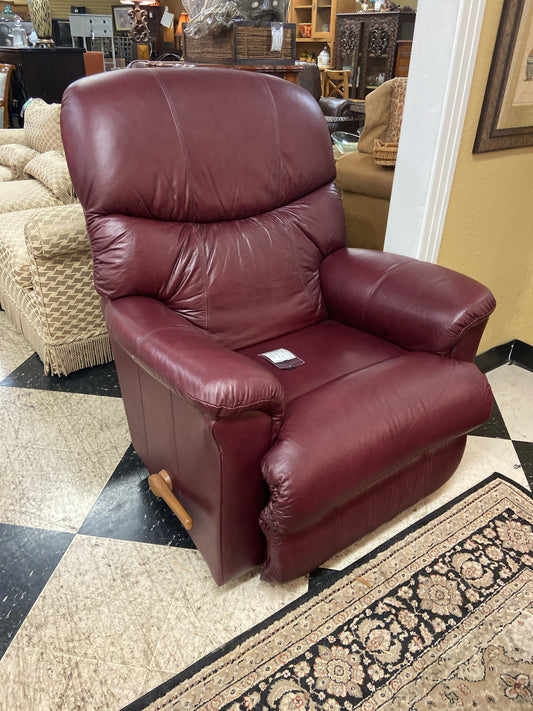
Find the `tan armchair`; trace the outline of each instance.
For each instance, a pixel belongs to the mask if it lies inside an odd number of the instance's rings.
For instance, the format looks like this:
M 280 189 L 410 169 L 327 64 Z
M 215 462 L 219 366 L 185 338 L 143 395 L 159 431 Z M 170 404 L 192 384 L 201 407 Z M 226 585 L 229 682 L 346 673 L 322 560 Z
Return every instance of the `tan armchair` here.
M 337 178 L 336 183 L 341 193 L 347 225 L 347 242 L 349 246 L 382 250 L 384 242 L 394 174 L 394 168 L 401 124 L 407 79 L 398 77 L 384 83 L 366 97 L 366 111 L 365 122 L 358 145 L 358 151 L 344 155 L 337 162 Z

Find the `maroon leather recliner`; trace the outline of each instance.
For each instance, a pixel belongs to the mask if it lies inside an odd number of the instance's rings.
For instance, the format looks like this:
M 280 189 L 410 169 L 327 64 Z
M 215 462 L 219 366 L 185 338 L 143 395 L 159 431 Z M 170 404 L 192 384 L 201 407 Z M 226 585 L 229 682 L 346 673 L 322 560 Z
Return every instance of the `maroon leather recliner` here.
M 343 209 L 334 183 L 335 169 L 329 134 L 318 104 L 308 92 L 288 82 L 256 73 L 201 67 L 174 70 L 160 68 L 102 74 L 80 80 L 65 90 L 62 113 L 63 138 L 73 183 L 85 211 L 94 258 L 94 274 L 112 344 L 133 443 L 151 475 L 166 470 L 174 494 L 192 520 L 191 535 L 219 584 L 261 563 L 263 579 L 282 582 L 305 573 L 440 486 L 459 465 L 468 431 L 488 418 L 493 400 L 488 383 L 472 362 L 485 324 L 496 303 L 488 290 L 474 280 L 432 264 L 380 252 L 346 249 Z M 305 362 L 291 369 L 280 369 L 260 354 L 284 348 Z

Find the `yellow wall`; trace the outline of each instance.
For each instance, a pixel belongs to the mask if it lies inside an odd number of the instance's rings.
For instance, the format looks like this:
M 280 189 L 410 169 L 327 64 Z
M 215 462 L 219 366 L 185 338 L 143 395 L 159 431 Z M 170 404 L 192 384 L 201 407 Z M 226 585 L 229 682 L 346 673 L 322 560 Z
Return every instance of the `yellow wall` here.
M 516 149 L 473 155 L 472 150 L 482 104 L 502 7 L 502 0 L 489 0 L 487 4 L 466 117 L 442 240 L 438 262 L 474 277 L 484 283 L 493 291 L 499 304 L 489 323 L 480 346 L 480 352 L 517 338 L 533 346 L 533 148 Z

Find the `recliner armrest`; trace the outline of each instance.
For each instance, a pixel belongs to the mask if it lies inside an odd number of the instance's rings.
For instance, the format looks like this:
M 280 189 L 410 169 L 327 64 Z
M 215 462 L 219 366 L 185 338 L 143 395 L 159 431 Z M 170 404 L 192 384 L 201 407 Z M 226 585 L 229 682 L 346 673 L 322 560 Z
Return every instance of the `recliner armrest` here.
M 321 266 L 321 286 L 331 318 L 385 339 L 409 350 L 424 351 L 463 360 L 473 360 L 486 322 L 496 305 L 493 295 L 486 287 L 469 277 L 440 266 L 399 255 L 364 249 L 341 249 L 328 256 Z
M 145 370 L 161 383 L 186 398 L 213 418 L 220 418 L 255 410 L 267 412 L 273 419 L 273 435 L 277 432 L 284 409 L 284 394 L 279 381 L 265 368 L 248 358 L 228 349 L 199 328 L 171 310 L 161 302 L 149 297 L 132 296 L 110 301 L 104 301 L 104 313 L 110 337 L 114 340 Z

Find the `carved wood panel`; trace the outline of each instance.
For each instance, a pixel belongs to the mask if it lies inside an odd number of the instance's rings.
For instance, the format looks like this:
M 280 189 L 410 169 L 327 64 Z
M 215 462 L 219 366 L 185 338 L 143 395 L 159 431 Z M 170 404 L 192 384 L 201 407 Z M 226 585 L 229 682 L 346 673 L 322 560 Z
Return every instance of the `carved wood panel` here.
M 371 65 L 378 65 L 380 83 L 394 77 L 396 47 L 403 17 L 411 17 L 411 23 L 415 13 L 409 7 L 401 10 L 383 13 L 370 13 L 366 12 L 343 14 L 337 16 L 335 43 L 335 69 L 341 69 L 345 66 L 351 66 L 352 80 L 351 98 L 364 99 L 369 90 L 369 73 Z

